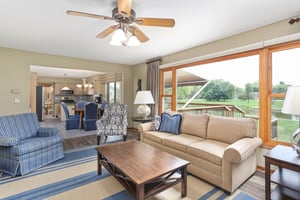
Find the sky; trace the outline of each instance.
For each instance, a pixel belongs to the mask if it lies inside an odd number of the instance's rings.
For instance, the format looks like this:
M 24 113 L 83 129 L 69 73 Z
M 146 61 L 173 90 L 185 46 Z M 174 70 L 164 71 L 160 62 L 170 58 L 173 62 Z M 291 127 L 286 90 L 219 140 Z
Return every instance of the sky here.
M 192 73 L 209 80 L 223 79 L 224 81 L 228 81 L 238 87 L 244 88 L 246 83 L 251 83 L 258 82 L 259 78 L 259 56 L 257 55 L 252 56 L 224 61 L 202 65 L 196 67 L 192 67 L 181 69 Z M 273 85 L 275 85 L 282 81 L 286 84 L 293 85 L 300 85 L 300 48 L 283 51 L 273 53 Z

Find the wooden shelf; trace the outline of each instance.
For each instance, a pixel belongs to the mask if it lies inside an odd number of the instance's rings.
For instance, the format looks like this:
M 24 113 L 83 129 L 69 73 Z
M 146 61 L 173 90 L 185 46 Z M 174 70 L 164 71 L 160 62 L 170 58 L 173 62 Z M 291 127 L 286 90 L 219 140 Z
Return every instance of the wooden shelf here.
M 278 186 L 277 188 L 273 190 L 271 194 L 272 198 L 272 200 L 292 200 L 299 199 L 300 197 L 300 193 L 298 192 L 296 192 L 287 188 Z
M 284 146 L 278 145 L 264 155 L 265 159 L 265 184 L 266 198 L 267 200 L 272 199 L 281 200 L 300 199 L 300 159 L 291 147 Z M 276 171 L 271 175 L 270 165 L 274 165 L 278 167 Z M 276 190 L 271 191 L 270 184 L 271 182 L 277 184 Z
M 279 185 L 279 187 L 284 187 L 299 193 L 299 196 L 297 197 L 300 197 L 300 173 L 295 171 L 290 170 L 285 168 L 279 168 L 281 169 L 278 169 L 272 174 L 271 178 L 271 182 L 275 183 Z

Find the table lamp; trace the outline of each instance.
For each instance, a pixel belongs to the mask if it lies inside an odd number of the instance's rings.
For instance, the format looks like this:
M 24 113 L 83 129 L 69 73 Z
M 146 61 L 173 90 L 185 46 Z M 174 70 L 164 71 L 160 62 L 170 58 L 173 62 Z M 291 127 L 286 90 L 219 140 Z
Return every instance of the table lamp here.
M 294 115 L 300 115 L 300 86 L 289 86 L 287 90 L 284 102 L 282 109 L 282 113 Z M 297 153 L 299 157 L 300 155 L 300 122 L 299 120 L 299 125 L 297 130 L 292 134 L 290 141 L 292 146 L 295 150 Z
M 137 109 L 137 114 L 145 118 L 150 115 L 151 111 L 150 107 L 146 104 L 154 104 L 154 101 L 153 97 L 151 93 L 151 91 L 138 91 L 135 98 L 134 103 L 135 104 L 140 104 Z

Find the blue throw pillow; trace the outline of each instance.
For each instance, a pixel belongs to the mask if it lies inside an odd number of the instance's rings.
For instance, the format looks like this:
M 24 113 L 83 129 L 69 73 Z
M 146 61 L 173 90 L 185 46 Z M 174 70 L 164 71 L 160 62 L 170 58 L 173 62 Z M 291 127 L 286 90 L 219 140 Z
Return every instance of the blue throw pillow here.
M 161 116 L 161 120 L 159 128 L 159 131 L 163 132 L 167 132 L 176 134 L 180 134 L 180 128 L 182 117 L 180 114 L 170 115 L 167 113 L 162 113 Z

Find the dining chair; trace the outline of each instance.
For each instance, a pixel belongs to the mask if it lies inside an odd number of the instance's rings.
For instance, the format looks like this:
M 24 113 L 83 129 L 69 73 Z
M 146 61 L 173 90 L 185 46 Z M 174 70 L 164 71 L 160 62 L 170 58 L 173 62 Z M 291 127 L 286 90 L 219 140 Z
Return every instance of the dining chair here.
M 86 102 L 82 100 L 78 101 L 76 104 L 76 108 L 80 109 L 84 109 L 84 104 L 85 106 Z
M 123 141 L 126 141 L 127 135 L 127 128 L 128 124 L 127 119 L 127 112 L 128 108 L 127 104 L 123 104 L 115 103 L 113 104 L 106 104 L 103 115 L 96 123 L 98 131 L 97 134 L 97 145 L 99 145 L 101 140 L 101 137 L 104 136 L 105 138 L 104 142 L 106 142 L 108 136 L 121 136 L 123 137 Z
M 66 118 L 65 125 L 65 129 L 67 130 L 74 129 L 78 129 L 79 127 L 80 120 L 80 116 L 78 115 L 70 115 L 66 103 L 62 102 L 61 103 L 62 107 L 63 107 Z
M 97 130 L 96 123 L 96 122 L 98 119 L 98 104 L 97 104 L 93 102 L 88 102 L 90 103 L 86 103 L 84 107 L 84 111 L 83 124 L 85 131 L 93 130 Z

